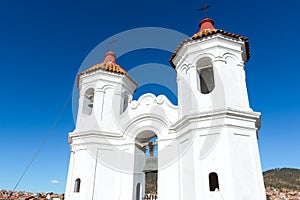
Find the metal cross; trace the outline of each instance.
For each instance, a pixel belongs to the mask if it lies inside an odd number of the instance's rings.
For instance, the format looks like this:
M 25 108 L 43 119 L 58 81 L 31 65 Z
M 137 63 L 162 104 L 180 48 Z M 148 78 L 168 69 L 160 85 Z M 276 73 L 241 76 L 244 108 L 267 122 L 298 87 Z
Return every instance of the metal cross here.
M 113 40 L 109 41 L 110 48 L 111 52 L 113 50 L 113 46 L 116 41 L 115 39 L 111 39 Z
M 206 16 L 206 10 L 210 8 L 211 7 L 213 6 L 209 5 L 208 6 L 205 2 L 204 6 L 198 9 L 199 11 L 203 11 L 204 15 L 205 18 Z

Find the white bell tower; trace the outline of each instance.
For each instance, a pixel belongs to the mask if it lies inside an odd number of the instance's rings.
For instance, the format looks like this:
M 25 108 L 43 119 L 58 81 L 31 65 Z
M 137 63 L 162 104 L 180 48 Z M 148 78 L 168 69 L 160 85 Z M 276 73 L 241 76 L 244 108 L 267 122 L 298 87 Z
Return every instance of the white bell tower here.
M 177 52 L 172 55 L 171 62 L 178 73 L 178 84 L 179 102 L 182 116 L 189 113 L 208 111 L 225 108 L 233 108 L 246 111 L 251 111 L 249 105 L 245 77 L 244 64 L 249 58 L 249 46 L 247 38 L 234 34 L 229 33 L 219 29 L 215 29 L 211 19 L 203 19 L 200 24 L 200 31 L 193 36 L 182 43 Z
M 181 164 L 181 173 L 182 193 L 181 199 L 200 199 L 207 200 L 218 199 L 239 200 L 243 199 L 252 200 L 265 199 L 265 193 L 257 141 L 257 132 L 260 127 L 260 113 L 253 112 L 249 105 L 245 77 L 244 64 L 249 60 L 249 46 L 247 38 L 218 29 L 214 28 L 214 22 L 208 18 L 200 21 L 200 30 L 190 38 L 182 42 L 177 50 L 169 60 L 177 72 L 179 112 L 179 118 L 185 119 L 178 129 L 179 150 L 187 140 L 193 141 L 190 148 L 182 153 Z M 184 127 L 190 131 L 187 131 L 180 127 Z
M 122 148 L 128 149 L 128 151 L 135 151 L 134 144 L 126 146 L 121 140 L 122 134 L 118 120 L 127 108 L 128 104 L 132 97 L 137 85 L 129 76 L 125 70 L 116 63 L 116 55 L 111 51 L 105 54 L 105 60 L 78 74 L 77 80 L 80 93 L 79 104 L 76 128 L 73 132 L 69 133 L 69 142 L 71 146 L 71 153 L 67 183 L 65 195 L 67 200 L 74 200 L 111 199 L 117 199 L 121 194 L 125 196 L 132 196 L 133 188 L 133 174 L 124 174 L 120 171 L 122 163 L 119 163 L 122 157 L 121 152 L 117 147 L 123 144 Z M 117 162 L 112 164 L 120 169 L 114 169 L 109 166 L 111 161 L 112 162 Z M 121 184 L 128 185 L 123 191 L 120 187 Z M 134 168 L 134 163 L 127 165 L 128 168 Z
M 78 74 L 77 80 L 80 93 L 78 113 L 76 126 L 76 130 L 80 132 L 96 130 L 99 131 L 101 130 L 102 134 L 117 136 L 116 135 L 120 136 L 117 119 L 126 109 L 130 100 L 131 100 L 134 92 L 137 87 L 137 85 L 129 76 L 126 71 L 117 64 L 115 54 L 111 51 L 105 54 L 105 59 L 101 64 L 97 64 L 86 70 Z

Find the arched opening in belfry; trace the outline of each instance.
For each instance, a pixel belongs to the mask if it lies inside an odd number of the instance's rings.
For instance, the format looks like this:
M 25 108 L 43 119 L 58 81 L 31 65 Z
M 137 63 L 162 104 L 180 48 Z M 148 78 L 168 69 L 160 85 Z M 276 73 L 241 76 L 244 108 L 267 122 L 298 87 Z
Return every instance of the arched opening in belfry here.
M 140 170 L 138 171 L 143 175 L 144 191 L 144 195 L 143 199 L 157 199 L 157 192 L 158 184 L 157 186 L 158 176 L 158 147 L 157 136 L 154 132 L 150 131 L 144 131 L 137 135 L 137 136 L 135 140 L 136 146 L 136 147 L 140 153 L 140 157 L 136 154 L 135 162 L 136 160 L 135 168 Z
M 90 88 L 85 92 L 84 96 L 83 105 L 83 113 L 89 115 L 91 114 L 94 106 L 94 95 L 95 91 L 94 88 Z
M 197 77 L 198 83 L 198 87 L 199 91 L 203 94 L 208 94 L 212 92 L 215 87 L 214 72 L 213 65 L 211 59 L 207 57 L 200 59 L 197 63 L 197 67 L 198 79 Z

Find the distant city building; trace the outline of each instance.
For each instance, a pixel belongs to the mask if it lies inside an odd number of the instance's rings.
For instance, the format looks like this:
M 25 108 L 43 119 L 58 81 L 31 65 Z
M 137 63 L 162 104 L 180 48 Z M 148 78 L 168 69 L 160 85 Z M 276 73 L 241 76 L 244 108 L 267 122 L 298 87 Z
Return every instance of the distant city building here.
M 182 42 L 170 59 L 171 64 L 177 72 L 178 98 L 178 106 L 174 105 L 163 95 L 144 94 L 137 100 L 132 100 L 134 92 L 138 87 L 136 83 L 122 67 L 117 64 L 115 54 L 111 51 L 106 54 L 104 61 L 78 74 L 78 86 L 80 93 L 76 129 L 69 134 L 69 142 L 71 146 L 71 154 L 65 196 L 66 200 L 139 200 L 144 199 L 145 191 L 145 173 L 149 173 L 146 169 L 145 163 L 150 162 L 149 156 L 146 152 L 145 145 L 150 144 L 157 145 L 157 159 L 151 158 L 151 172 L 157 171 L 157 192 L 152 195 L 161 200 L 212 200 L 216 199 L 235 200 L 262 200 L 266 199 L 257 140 L 257 135 L 260 128 L 260 113 L 254 111 L 250 108 L 245 78 L 245 64 L 250 57 L 248 39 L 244 37 L 215 28 L 212 19 L 203 19 L 200 24 L 200 31 L 190 38 Z M 158 139 L 153 143 L 153 137 Z

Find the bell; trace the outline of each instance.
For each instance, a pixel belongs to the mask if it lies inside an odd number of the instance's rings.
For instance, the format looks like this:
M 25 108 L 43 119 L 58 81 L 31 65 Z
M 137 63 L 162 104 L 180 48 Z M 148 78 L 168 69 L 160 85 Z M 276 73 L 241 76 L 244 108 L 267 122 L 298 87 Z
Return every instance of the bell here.
M 145 166 L 143 172 L 148 173 L 152 172 L 156 172 L 158 169 L 158 161 L 157 157 L 151 156 L 147 158 L 146 159 Z
M 153 172 L 157 172 L 158 170 L 158 161 L 157 157 L 154 157 L 154 145 L 151 141 L 149 144 L 150 157 L 146 158 L 145 166 L 143 172 L 148 173 Z
M 89 101 L 90 99 L 90 101 L 88 105 L 89 107 L 93 108 L 94 98 L 94 96 L 90 96 Z
M 91 102 L 93 101 L 89 102 L 88 106 L 92 108 L 93 108 L 93 102 Z

